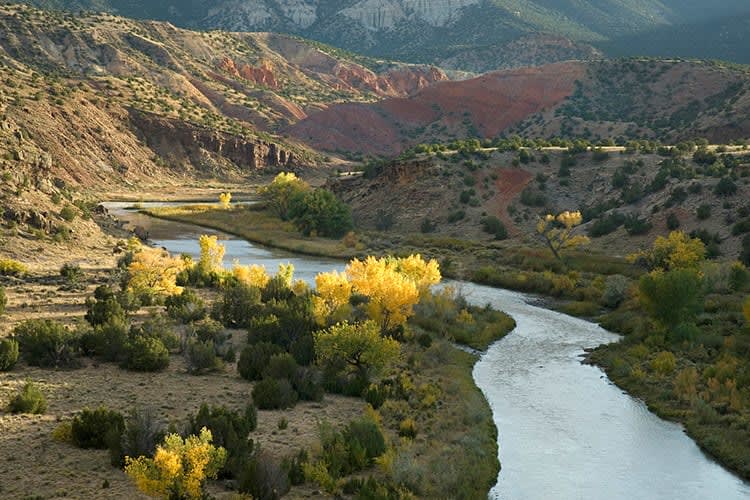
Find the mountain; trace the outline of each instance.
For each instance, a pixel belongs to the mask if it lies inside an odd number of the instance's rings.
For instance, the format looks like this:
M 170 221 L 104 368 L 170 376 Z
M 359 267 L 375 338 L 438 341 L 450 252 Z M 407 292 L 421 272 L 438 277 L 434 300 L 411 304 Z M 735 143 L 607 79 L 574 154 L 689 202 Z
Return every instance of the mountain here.
M 183 30 L 166 23 L 134 21 L 109 15 L 72 16 L 10 5 L 0 7 L 0 74 L 4 82 L 4 116 L 27 128 L 32 136 L 44 142 L 38 146 L 59 158 L 61 172 L 75 172 L 78 165 L 108 164 L 113 168 L 125 165 L 154 166 L 154 162 L 143 157 L 160 156 L 160 162 L 183 169 L 187 166 L 219 172 L 219 164 L 208 168 L 209 157 L 221 157 L 242 169 L 315 163 L 313 153 L 272 133 L 336 102 L 373 102 L 385 97 L 406 96 L 447 76 L 436 68 L 375 61 L 294 37 L 264 33 L 250 34 L 202 33 Z M 73 138 L 58 135 L 57 129 L 67 130 L 78 139 L 87 138 L 88 151 L 99 151 L 86 161 L 69 146 Z M 111 129 L 128 129 L 129 141 L 93 132 L 93 124 L 105 125 Z M 131 143 L 144 151 L 141 156 L 122 150 L 109 141 Z M 89 108 L 99 117 L 77 120 Z
M 394 155 L 416 144 L 449 141 L 468 137 L 487 138 L 515 134 L 531 138 L 587 138 L 592 140 L 617 139 L 620 143 L 632 139 L 656 139 L 668 142 L 705 137 L 718 142 L 748 138 L 750 134 L 750 67 L 696 61 L 641 59 L 625 59 L 594 62 L 571 62 L 489 73 L 470 80 L 438 83 L 405 98 L 385 99 L 375 103 L 349 103 L 333 105 L 289 127 L 286 132 L 314 148 L 328 150 L 344 149 L 371 155 Z
M 265 170 L 300 170 L 321 164 L 323 157 L 292 138 L 279 136 L 276 131 L 334 103 L 373 102 L 388 96 L 407 96 L 447 76 L 437 68 L 376 61 L 295 37 L 262 33 L 252 34 L 200 33 L 179 29 L 168 23 L 135 21 L 106 14 L 80 15 L 48 12 L 18 5 L 0 5 L 0 222 L 13 230 L 3 244 L 32 259 L 36 249 L 24 243 L 30 233 L 63 239 L 100 234 L 80 218 L 72 225 L 59 216 L 62 205 L 104 192 L 135 192 L 186 183 L 237 182 Z
M 750 65 L 750 11 L 727 17 L 723 17 L 695 23 L 664 27 L 617 39 L 600 44 L 600 48 L 613 56 L 629 55 L 635 53 L 646 56 L 661 57 L 677 57 L 726 60 Z
M 447 68 L 482 72 L 507 67 L 517 67 L 536 61 L 544 63 L 574 59 L 592 59 L 601 55 L 592 44 L 626 55 L 640 55 L 626 38 L 642 32 L 653 31 L 750 12 L 750 5 L 744 0 L 717 0 L 709 4 L 702 0 L 372 0 L 203 0 L 154 2 L 143 0 L 28 0 L 33 5 L 71 10 L 104 10 L 132 17 L 162 19 L 185 27 L 237 31 L 271 31 L 292 33 L 371 56 L 439 65 Z M 546 42 L 549 36 L 565 38 L 560 47 Z M 734 42 L 731 49 L 747 53 L 746 46 Z M 672 40 L 665 36 L 667 55 L 671 55 Z M 497 59 L 494 54 L 518 53 L 516 60 L 506 54 Z M 512 45 L 523 37 L 527 44 Z M 524 52 L 528 44 L 531 56 Z M 696 52 L 685 56 L 696 57 Z

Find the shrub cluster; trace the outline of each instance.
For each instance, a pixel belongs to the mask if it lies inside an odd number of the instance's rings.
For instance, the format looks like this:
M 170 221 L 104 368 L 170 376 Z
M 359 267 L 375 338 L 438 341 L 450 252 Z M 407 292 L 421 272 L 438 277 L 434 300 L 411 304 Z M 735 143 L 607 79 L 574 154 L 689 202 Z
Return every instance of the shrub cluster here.
M 19 413 L 34 414 L 42 414 L 46 412 L 47 406 L 46 398 L 36 385 L 32 381 L 27 381 L 19 394 L 12 398 L 8 406 L 8 412 L 15 414 Z
M 8 338 L 0 340 L 0 371 L 10 371 L 15 365 L 19 356 L 19 343 L 14 339 L 9 339 Z
M 80 448 L 109 449 L 112 436 L 121 436 L 125 427 L 125 422 L 123 416 L 118 412 L 102 406 L 95 409 L 85 408 L 73 418 L 71 426 L 71 434 L 73 443 Z
M 330 191 L 321 188 L 301 193 L 292 198 L 290 205 L 289 216 L 295 225 L 304 235 L 308 236 L 313 234 L 326 237 L 337 238 L 341 237 L 353 228 L 353 222 L 350 207 L 340 200 Z

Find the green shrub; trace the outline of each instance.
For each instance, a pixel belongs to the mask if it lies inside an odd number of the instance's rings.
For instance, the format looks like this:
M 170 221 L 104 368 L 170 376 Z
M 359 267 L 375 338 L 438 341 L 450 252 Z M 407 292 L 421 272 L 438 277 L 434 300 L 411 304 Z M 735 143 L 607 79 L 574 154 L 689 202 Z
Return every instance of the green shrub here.
M 602 303 L 607 307 L 614 309 L 618 307 L 627 297 L 628 290 L 630 285 L 629 281 L 625 276 L 619 275 L 613 275 L 608 277 L 605 285 L 605 289 L 602 295 Z
M 667 375 L 672 373 L 676 367 L 676 359 L 674 354 L 668 351 L 662 351 L 657 354 L 650 364 L 651 368 L 660 375 Z
M 78 286 L 82 279 L 84 274 L 79 265 L 67 263 L 60 267 L 60 275 L 66 282 L 68 286 L 73 287 Z
M 680 226 L 680 222 L 676 214 L 674 213 L 670 213 L 667 218 L 666 222 L 668 230 L 675 230 L 679 228 Z
M 19 355 L 19 343 L 14 339 L 6 339 L 8 338 L 0 340 L 0 371 L 8 371 L 12 369 L 17 362 Z
M 8 406 L 8 412 L 15 414 L 21 413 L 30 414 L 42 414 L 46 412 L 47 408 L 47 404 L 46 399 L 43 394 L 33 382 L 27 381 L 19 394 L 12 398 Z
M 732 226 L 732 236 L 738 236 L 750 232 L 750 218 L 739 221 Z
M 273 354 L 269 359 L 263 376 L 278 379 L 286 379 L 292 382 L 296 377 L 299 367 L 294 357 L 287 353 Z
M 270 410 L 292 408 L 296 403 L 299 397 L 288 380 L 284 379 L 281 380 L 272 378 L 266 378 L 257 383 L 253 389 L 252 394 L 253 401 L 258 408 Z
M 123 367 L 131 370 L 151 372 L 164 370 L 169 364 L 170 359 L 168 350 L 164 345 L 162 341 L 157 338 L 140 336 L 137 336 L 128 342 L 125 352 L 125 358 L 122 363 Z
M 176 333 L 173 323 L 164 316 L 155 316 L 136 326 L 131 326 L 130 337 L 143 337 L 157 339 L 169 350 L 175 349 L 180 346 L 180 340 Z
M 350 207 L 336 197 L 332 192 L 325 189 L 315 189 L 315 190 L 299 194 L 291 200 L 289 215 L 298 230 L 306 236 L 313 234 L 326 237 L 337 238 L 341 237 L 353 228 L 352 216 Z
M 65 205 L 60 212 L 60 217 L 66 221 L 70 222 L 74 220 L 77 214 L 76 210 L 70 205 Z
M 369 403 L 375 410 L 381 407 L 391 394 L 391 390 L 389 386 L 378 384 L 371 384 L 364 393 L 363 397 L 367 403 Z
M 264 452 L 260 452 L 254 454 L 244 465 L 238 481 L 238 488 L 240 492 L 249 494 L 252 498 L 262 500 L 277 500 L 286 494 L 290 488 L 289 475 L 277 462 L 275 458 Z
M 705 220 L 711 217 L 712 210 L 710 205 L 706 204 L 703 204 L 699 206 L 697 210 L 696 215 L 699 220 Z
M 189 335 L 196 337 L 199 341 L 204 342 L 212 341 L 217 347 L 217 349 L 225 343 L 228 337 L 222 324 L 210 318 L 207 318 L 202 320 L 195 322 L 188 326 L 187 331 Z
M 88 449 L 92 448 L 97 449 L 105 449 L 109 448 L 108 435 L 122 435 L 125 426 L 124 417 L 118 412 L 101 406 L 96 409 L 85 408 L 73 418 L 71 429 L 72 440 L 75 445 L 81 448 Z
M 94 293 L 94 297 L 86 299 L 86 305 L 87 311 L 84 318 L 93 326 L 104 324 L 114 320 L 121 322 L 128 320 L 126 314 L 116 295 L 109 286 L 99 286 Z
M 261 299 L 261 292 L 258 288 L 249 286 L 242 284 L 235 284 L 225 289 L 220 299 L 215 302 L 212 317 L 221 321 L 226 327 L 247 327 L 249 322 L 255 315 L 258 309 Z
M 652 229 L 652 224 L 647 220 L 641 218 L 634 214 L 631 214 L 625 218 L 624 222 L 624 226 L 628 234 L 632 236 L 638 235 L 642 235 L 647 233 Z
M 125 425 L 120 435 L 116 426 L 106 434 L 105 439 L 109 447 L 111 462 L 114 467 L 123 467 L 125 457 L 153 456 L 157 446 L 163 439 L 166 434 L 164 426 L 157 416 L 155 411 L 151 409 L 136 409 L 131 412 L 125 420 Z
M 105 361 L 114 362 L 120 361 L 124 358 L 127 345 L 130 326 L 128 322 L 122 318 L 116 316 L 105 323 L 99 324 L 94 328 L 83 334 L 80 339 L 80 345 L 84 354 L 97 357 Z
M 228 458 L 225 467 L 226 475 L 237 477 L 242 472 L 244 465 L 253 451 L 253 442 L 247 437 L 257 426 L 257 408 L 251 404 L 245 407 L 243 411 L 231 410 L 224 406 L 214 406 L 210 407 L 206 404 L 202 404 L 197 414 L 191 417 L 186 431 L 191 434 L 197 434 L 204 426 L 212 432 L 214 446 L 223 446 L 227 450 Z
M 189 323 L 200 320 L 206 317 L 207 311 L 205 304 L 192 289 L 186 288 L 180 294 L 172 295 L 166 298 L 165 303 L 167 313 L 170 317 L 183 323 Z
M 507 239 L 508 235 L 507 230 L 505 226 L 500 219 L 494 216 L 489 216 L 482 219 L 481 224 L 482 222 L 483 231 L 490 234 L 494 235 L 496 240 L 502 240 Z
M 299 367 L 294 377 L 291 381 L 294 389 L 298 394 L 300 400 L 309 401 L 322 401 L 324 394 L 320 373 L 317 369 L 309 367 Z
M 347 426 L 343 433 L 346 440 L 349 444 L 350 449 L 357 448 L 357 443 L 364 452 L 365 463 L 361 467 L 374 464 L 374 459 L 386 452 L 386 445 L 385 438 L 378 424 L 372 419 L 364 416 L 363 418 L 351 421 Z
M 7 299 L 4 287 L 0 286 L 0 316 L 2 316 L 5 312 L 7 305 Z
M 616 212 L 613 213 L 598 219 L 591 224 L 587 231 L 588 235 L 592 237 L 600 237 L 611 233 L 618 229 L 625 221 L 625 216 Z
M 261 342 L 246 346 L 241 353 L 238 364 L 238 370 L 241 377 L 253 381 L 261 379 L 265 371 L 272 356 L 280 354 L 284 352 L 282 348 L 269 342 Z
M 727 177 L 723 177 L 717 184 L 714 189 L 714 193 L 718 196 L 731 196 L 737 193 L 737 186 L 731 179 Z
M 216 351 L 213 341 L 203 341 L 193 339 L 189 341 L 185 352 L 188 372 L 192 374 L 197 374 L 219 370 L 223 368 L 223 361 L 216 355 Z
M 37 320 L 24 321 L 14 329 L 14 335 L 19 344 L 20 352 L 24 359 L 29 365 L 45 367 L 73 367 L 78 366 L 78 361 L 76 356 L 78 347 L 78 338 L 61 324 L 50 320 Z
M 417 342 L 421 347 L 425 348 L 429 348 L 432 344 L 432 337 L 427 333 L 422 333 L 416 338 Z
M 21 276 L 28 273 L 28 269 L 25 265 L 20 262 L 16 261 L 12 259 L 0 259 L 0 276 Z
M 287 473 L 289 480 L 292 485 L 302 485 L 305 481 L 303 466 L 310 460 L 307 451 L 302 448 L 297 454 L 282 461 L 282 467 Z
M 701 311 L 703 304 L 702 280 L 696 271 L 679 269 L 663 273 L 651 273 L 641 277 L 639 287 L 641 304 L 650 315 L 666 327 L 671 328 L 682 322 L 691 320 Z

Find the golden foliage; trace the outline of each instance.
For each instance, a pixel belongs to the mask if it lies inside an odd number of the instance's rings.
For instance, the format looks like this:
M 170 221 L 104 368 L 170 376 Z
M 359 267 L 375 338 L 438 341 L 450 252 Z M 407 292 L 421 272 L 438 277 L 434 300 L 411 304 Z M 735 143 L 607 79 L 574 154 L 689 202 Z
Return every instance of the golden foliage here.
M 412 280 L 421 294 L 423 294 L 433 286 L 439 283 L 441 279 L 441 275 L 438 262 L 435 260 L 425 261 L 420 254 L 417 254 L 396 260 L 397 269 L 399 273 Z
M 224 209 L 229 209 L 231 203 L 232 195 L 229 191 L 224 193 L 219 194 L 219 202 L 220 206 Z
M 369 317 L 380 324 L 383 332 L 404 323 L 413 312 L 413 306 L 418 303 L 421 295 L 425 295 L 432 285 L 437 284 L 441 278 L 437 262 L 433 260 L 426 262 L 418 255 L 400 259 L 367 257 L 363 262 L 354 258 L 346 268 L 346 272 L 352 284 L 353 291 L 368 297 L 367 312 Z
M 419 290 L 414 282 L 398 272 L 395 261 L 391 259 L 369 257 L 363 261 L 356 259 L 351 262 L 346 270 L 352 282 L 353 288 L 359 293 L 368 297 L 367 312 L 369 317 L 380 324 L 382 331 L 387 331 L 397 325 L 403 324 L 412 313 L 412 309 L 419 299 Z
M 223 258 L 226 250 L 224 245 L 219 243 L 216 235 L 201 235 L 199 239 L 200 253 L 200 258 L 198 264 L 198 268 L 202 275 L 207 275 L 216 272 L 220 272 L 223 268 Z
M 140 246 L 139 250 L 134 254 L 132 263 L 128 266 L 128 288 L 136 294 L 172 295 L 181 293 L 182 288 L 176 285 L 176 279 L 178 274 L 185 269 L 186 263 L 183 259 L 171 257 L 169 253 L 162 249 Z
M 325 325 L 330 317 L 335 322 L 341 321 L 349 314 L 349 301 L 352 294 L 352 285 L 345 274 L 334 271 L 330 273 L 320 273 L 315 277 L 317 295 L 313 297 L 313 310 L 316 321 L 321 325 Z
M 215 477 L 226 461 L 226 449 L 211 445 L 212 437 L 211 432 L 204 427 L 198 436 L 192 435 L 184 439 L 176 434 L 167 435 L 162 444 L 158 446 L 153 459 L 143 456 L 137 458 L 125 457 L 125 472 L 135 482 L 138 489 L 150 496 L 161 498 L 203 498 L 204 494 L 203 487 L 206 479 Z
M 292 263 L 282 264 L 280 262 L 277 273 L 275 277 L 280 278 L 287 287 L 292 288 L 294 280 L 294 267 Z
M 691 238 L 682 231 L 673 231 L 666 238 L 661 236 L 657 237 L 651 249 L 632 254 L 627 258 L 632 262 L 641 261 L 651 270 L 697 269 L 699 265 L 705 258 L 705 246 L 699 238 Z
M 567 250 L 586 245 L 590 242 L 589 238 L 585 236 L 573 234 L 575 228 L 581 224 L 583 220 L 582 215 L 580 211 L 564 211 L 556 216 L 549 213 L 538 221 L 537 228 L 537 232 L 542 238 L 558 260 L 562 258 L 561 254 L 563 250 Z
M 232 270 L 233 276 L 241 283 L 263 289 L 267 285 L 271 278 L 267 272 L 265 266 L 256 264 L 244 266 L 237 261 L 235 261 Z

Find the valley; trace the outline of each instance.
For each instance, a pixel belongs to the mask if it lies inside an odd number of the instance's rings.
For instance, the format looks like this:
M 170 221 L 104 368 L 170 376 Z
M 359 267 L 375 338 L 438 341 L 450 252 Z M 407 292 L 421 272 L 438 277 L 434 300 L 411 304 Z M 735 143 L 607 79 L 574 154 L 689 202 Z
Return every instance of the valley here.
M 750 406 L 750 75 L 744 42 L 745 1 L 721 0 L 709 14 L 703 2 L 595 2 L 464 0 L 455 2 L 369 1 L 126 2 L 37 0 L 0 5 L 0 428 L 8 459 L 0 462 L 0 496 L 11 498 L 486 498 L 560 497 L 741 498 L 748 494 Z

